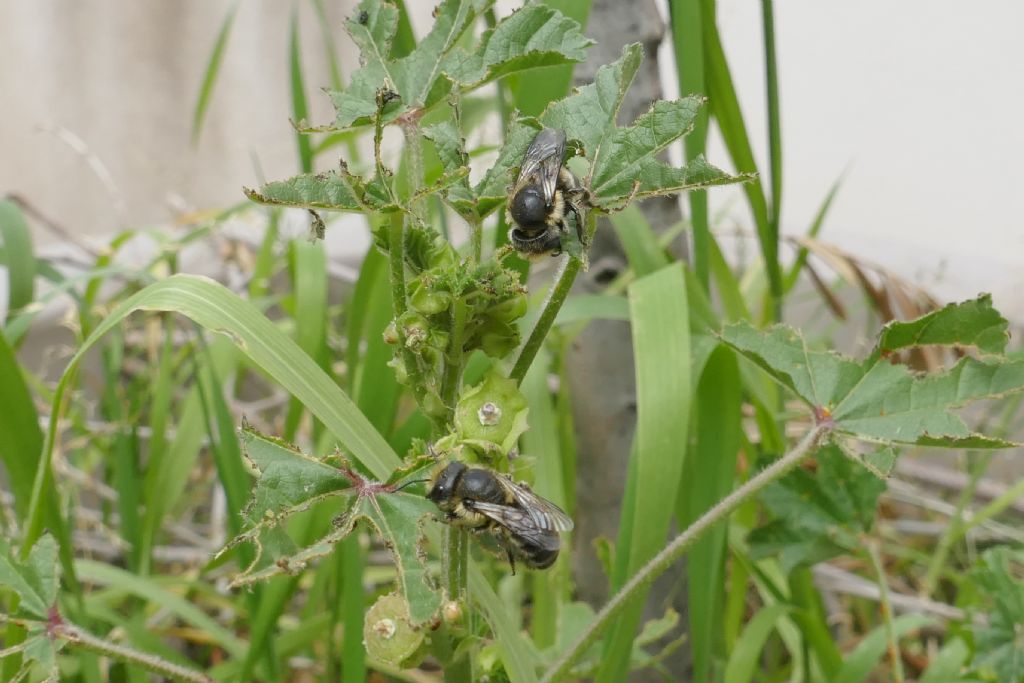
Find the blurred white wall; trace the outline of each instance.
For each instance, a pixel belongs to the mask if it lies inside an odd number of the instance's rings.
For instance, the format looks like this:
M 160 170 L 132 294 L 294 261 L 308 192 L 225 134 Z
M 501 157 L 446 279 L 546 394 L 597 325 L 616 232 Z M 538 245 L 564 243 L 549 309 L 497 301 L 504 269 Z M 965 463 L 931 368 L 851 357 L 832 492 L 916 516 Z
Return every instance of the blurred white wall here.
M 1000 311 L 1023 323 L 1024 317 L 1024 215 L 1020 200 L 1024 171 L 1024 4 L 1018 0 L 989 0 L 971 3 L 931 0 L 842 2 L 813 0 L 777 0 L 774 4 L 784 152 L 783 232 L 805 233 L 834 180 L 847 173 L 820 237 L 929 287 L 941 299 L 965 298 L 990 290 Z M 726 52 L 762 174 L 767 167 L 766 124 L 760 2 L 752 0 L 719 0 L 719 22 Z M 733 213 L 747 222 L 745 208 L 736 191 L 709 193 L 713 207 L 734 203 Z M 712 162 L 727 158 L 720 141 L 708 151 Z
M 852 3 L 779 0 L 775 3 L 785 154 L 783 230 L 802 234 L 831 184 L 846 170 L 846 179 L 821 237 L 927 285 L 943 298 L 967 297 L 985 289 L 994 292 L 1003 311 L 1024 320 L 1024 231 L 1018 196 L 1024 147 L 1024 4 L 1016 0 L 866 2 Z M 312 121 L 330 120 L 330 104 L 317 88 L 329 84 L 320 33 L 309 2 L 241 2 L 199 146 L 190 145 L 191 116 L 210 50 L 231 1 L 215 0 L 146 3 L 112 0 L 0 0 L 0 193 L 17 192 L 77 234 L 96 235 L 169 221 L 181 207 L 217 207 L 241 200 L 240 186 L 257 184 L 256 157 L 267 178 L 286 177 L 298 168 L 289 115 L 287 43 L 291 7 L 298 6 Z M 719 18 L 730 63 L 762 169 L 766 167 L 759 1 L 719 0 Z M 113 198 L 81 155 L 40 126 L 57 126 L 74 134 L 109 171 Z M 352 2 L 325 2 L 346 73 L 358 63 L 351 43 L 340 28 Z M 745 221 L 744 207 L 732 189 L 711 192 L 713 206 L 733 205 L 735 215 Z M 422 33 L 434 3 L 415 1 L 415 26 Z M 713 162 L 728 158 L 719 144 L 708 153 Z M 40 244 L 55 239 L 40 232 Z

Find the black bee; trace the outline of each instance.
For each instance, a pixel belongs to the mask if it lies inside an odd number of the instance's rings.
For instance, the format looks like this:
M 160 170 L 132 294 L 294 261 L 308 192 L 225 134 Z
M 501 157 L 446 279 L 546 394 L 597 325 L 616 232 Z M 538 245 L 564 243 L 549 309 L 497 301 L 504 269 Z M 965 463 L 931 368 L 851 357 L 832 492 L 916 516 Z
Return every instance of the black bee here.
M 566 139 L 564 131 L 553 129 L 544 129 L 536 135 L 525 153 L 517 180 L 509 192 L 508 212 L 515 225 L 509 232 L 510 242 L 517 251 L 527 255 L 560 254 L 562 249 L 560 233 L 567 231 L 565 220 L 567 211 L 574 215 L 577 235 L 581 243 L 585 244 L 584 228 L 582 214 L 588 202 L 589 194 L 572 172 L 564 166 Z
M 434 471 L 427 497 L 445 513 L 445 521 L 478 530 L 490 529 L 499 535 L 514 574 L 516 555 L 530 568 L 542 569 L 551 566 L 557 558 L 560 547 L 558 532 L 572 530 L 573 523 L 566 513 L 553 503 L 535 494 L 524 484 L 517 484 L 507 476 L 483 467 L 472 467 L 460 462 L 454 461 Z

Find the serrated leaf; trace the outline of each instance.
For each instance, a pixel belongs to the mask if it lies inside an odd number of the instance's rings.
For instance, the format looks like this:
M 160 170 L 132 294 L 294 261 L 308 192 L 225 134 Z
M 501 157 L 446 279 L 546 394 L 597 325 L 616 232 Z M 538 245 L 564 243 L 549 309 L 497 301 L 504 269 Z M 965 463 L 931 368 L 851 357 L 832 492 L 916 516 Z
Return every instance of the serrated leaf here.
M 762 492 L 760 498 L 776 519 L 753 531 L 749 537 L 752 555 L 759 558 L 780 553 L 780 561 L 787 572 L 797 565 L 812 564 L 842 553 L 855 551 L 860 546 L 859 535 L 870 531 L 873 524 L 877 500 L 886 487 L 884 483 L 849 458 L 836 445 L 828 445 L 820 450 L 816 459 L 818 466 L 815 474 L 803 469 L 797 469 Z
M 244 192 L 249 199 L 261 204 L 353 212 L 374 211 L 386 212 L 400 210 L 400 206 L 381 179 L 376 177 L 369 181 L 350 173 L 343 168 L 337 171 L 301 174 L 283 181 L 276 181 L 265 184 L 257 191 L 244 187 Z M 419 190 L 410 200 L 411 202 L 441 191 L 468 175 L 468 168 L 457 168 L 441 176 L 432 184 Z
M 911 347 L 930 345 L 949 345 L 974 346 L 984 353 L 998 354 L 1003 352 L 1009 339 L 1007 320 L 992 306 L 991 295 L 985 294 L 975 299 L 951 304 L 909 322 L 895 321 L 888 323 L 879 335 L 877 349 L 883 353 Z
M 421 547 L 424 542 L 421 518 L 436 510 L 424 496 L 396 491 L 394 484 L 373 482 L 356 473 L 344 459 L 338 458 L 337 463 L 311 458 L 289 445 L 249 429 L 243 429 L 241 439 L 245 454 L 261 473 L 246 513 L 251 526 L 228 544 L 226 549 L 243 542 L 251 542 L 257 547 L 257 557 L 244 573 L 232 580 L 234 585 L 245 585 L 281 574 L 301 571 L 310 563 L 333 552 L 336 544 L 350 533 L 359 519 L 366 519 L 378 532 L 391 552 L 396 566 L 399 585 L 409 603 L 411 619 L 416 626 L 431 618 L 440 606 L 440 595 L 430 583 Z M 349 502 L 329 533 L 308 546 L 297 549 L 281 528 L 282 522 L 290 516 L 330 497 L 345 497 Z M 424 468 L 427 461 L 422 458 L 401 469 L 403 476 Z
M 871 442 L 886 442 L 958 448 L 1001 448 L 1014 446 L 1013 442 L 973 433 L 953 411 L 973 401 L 1001 397 L 1024 389 L 1024 361 L 999 358 L 981 360 L 965 357 L 950 369 L 928 375 L 915 375 L 907 366 L 893 364 L 874 356 L 861 363 L 832 352 L 811 350 L 801 335 L 788 326 L 777 326 L 761 331 L 744 322 L 725 327 L 720 336 L 725 343 L 764 369 L 778 382 L 791 390 L 808 405 L 831 416 L 836 433 Z
M 579 141 L 590 164 L 590 171 L 584 183 L 590 188 L 594 205 L 606 211 L 620 210 L 632 199 L 656 195 L 677 193 L 688 189 L 737 182 L 748 178 L 730 176 L 699 157 L 682 167 L 672 167 L 657 158 L 666 147 L 691 131 L 704 98 L 693 96 L 671 101 L 658 101 L 630 126 L 619 128 L 616 122 L 625 95 L 643 60 L 643 50 L 639 43 L 625 46 L 619 60 L 598 70 L 594 83 L 578 89 L 574 95 L 550 105 L 540 118 L 544 125 L 565 130 L 568 137 Z
M 424 137 L 432 141 L 441 163 L 444 174 L 451 174 L 461 169 L 469 168 L 469 157 L 465 149 L 465 143 L 456 121 L 450 120 L 423 128 Z M 476 201 L 469 183 L 468 176 L 463 174 L 443 192 L 443 198 L 462 217 L 470 221 L 476 212 Z
M 1002 546 L 985 552 L 972 576 L 980 587 L 991 597 L 994 606 L 986 624 L 974 626 L 976 654 L 973 668 L 986 672 L 993 672 L 1000 683 L 1014 683 L 1024 680 L 1024 642 L 1020 633 L 1024 618 L 1024 580 L 1012 573 L 1011 562 L 1016 564 L 1019 572 L 1024 560 L 1024 553 Z
M 18 561 L 17 554 L 5 539 L 0 536 L 0 585 L 7 586 L 19 596 L 21 609 L 27 613 L 44 620 L 48 618 L 50 608 L 56 604 L 59 574 L 57 564 L 58 546 L 52 536 L 45 534 L 33 545 L 25 562 Z
M 463 87 L 475 87 L 513 73 L 534 68 L 583 61 L 586 56 L 586 49 L 594 43 L 582 34 L 580 25 L 574 20 L 542 4 L 537 3 L 524 6 L 484 33 L 477 48 L 473 53 L 457 48 L 449 54 L 443 69 L 449 76 Z
M 385 124 L 412 110 L 430 108 L 448 97 L 454 87 L 467 91 L 507 75 L 538 67 L 581 61 L 590 42 L 581 33 L 578 23 L 540 4 L 531 4 L 512 14 L 484 33 L 477 47 L 468 51 L 456 45 L 478 16 L 493 4 L 493 0 L 445 0 L 434 11 L 435 22 L 430 32 L 409 55 L 396 60 L 387 59 L 395 33 L 397 10 L 381 0 L 362 0 L 345 26 L 360 49 L 362 67 L 354 73 L 347 89 L 328 92 L 336 109 L 335 127 L 341 129 L 370 123 L 376 112 L 376 93 L 385 88 L 396 93 L 402 102 L 384 115 Z

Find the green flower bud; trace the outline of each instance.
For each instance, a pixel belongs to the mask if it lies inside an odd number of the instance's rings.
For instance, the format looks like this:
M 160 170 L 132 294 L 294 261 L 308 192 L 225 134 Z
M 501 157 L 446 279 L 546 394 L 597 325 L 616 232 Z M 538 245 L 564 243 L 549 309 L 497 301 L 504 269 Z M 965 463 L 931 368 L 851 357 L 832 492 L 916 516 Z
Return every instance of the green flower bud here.
M 493 372 L 486 376 L 482 383 L 465 391 L 456 409 L 455 426 L 460 439 L 480 448 L 486 452 L 498 451 L 506 455 L 516 444 L 519 437 L 527 428 L 528 404 L 514 381 Z

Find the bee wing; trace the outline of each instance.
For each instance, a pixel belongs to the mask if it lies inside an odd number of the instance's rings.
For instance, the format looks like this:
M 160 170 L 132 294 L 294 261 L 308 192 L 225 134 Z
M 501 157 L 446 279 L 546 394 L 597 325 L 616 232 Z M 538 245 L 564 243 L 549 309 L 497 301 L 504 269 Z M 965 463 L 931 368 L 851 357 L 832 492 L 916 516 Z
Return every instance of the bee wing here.
M 511 493 L 521 509 L 525 511 L 537 527 L 543 530 L 554 531 L 570 531 L 575 527 L 572 519 L 554 503 L 536 494 L 524 485 L 518 484 L 505 477 L 501 477 L 502 485 Z
M 553 129 L 545 129 L 536 135 L 525 153 L 516 185 L 524 183 L 532 176 L 536 176 L 537 181 L 542 187 L 546 203 L 550 204 L 553 200 L 560 170 L 563 164 L 565 153 L 566 136 L 564 131 Z
M 473 500 L 471 506 L 472 510 L 481 514 L 490 519 L 513 535 L 521 538 L 536 546 L 550 550 L 557 550 L 561 544 L 557 534 L 552 530 L 538 526 L 534 517 L 527 510 L 517 507 L 503 505 Z

